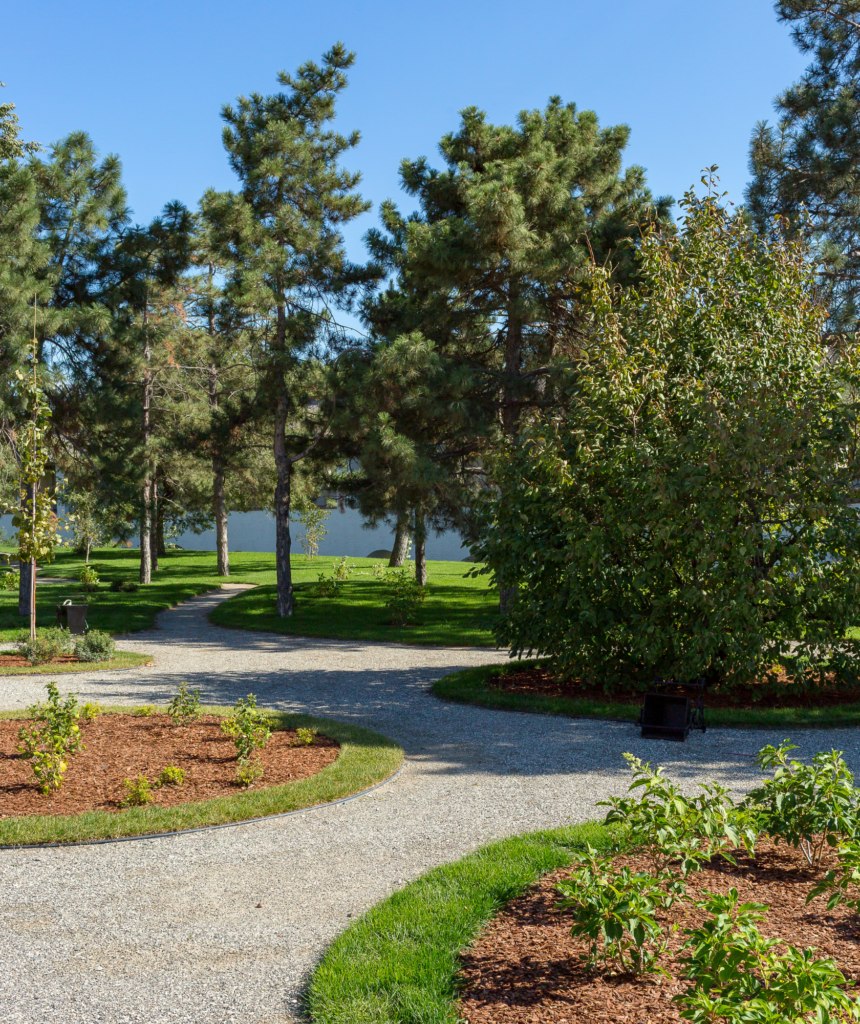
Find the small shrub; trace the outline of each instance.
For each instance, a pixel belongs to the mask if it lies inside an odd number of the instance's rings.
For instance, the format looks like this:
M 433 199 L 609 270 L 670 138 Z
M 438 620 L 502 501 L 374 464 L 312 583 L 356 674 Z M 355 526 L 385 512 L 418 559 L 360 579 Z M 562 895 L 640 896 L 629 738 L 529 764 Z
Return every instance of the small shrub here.
M 61 703 L 58 688 L 54 682 L 47 683 L 48 698 L 46 702 L 38 702 L 26 710 L 32 722 L 21 727 L 18 734 L 19 744 L 17 748 L 23 759 L 31 761 L 33 771 L 42 793 L 47 795 L 51 789 L 60 789 L 67 768 L 69 756 L 85 749 L 77 722 L 79 711 L 76 695 L 70 694 Z
M 74 654 L 79 661 L 88 662 L 105 662 L 111 660 L 116 652 L 116 643 L 109 633 L 94 629 L 88 631 L 85 635 L 77 640 L 74 647 Z
M 87 722 L 95 720 L 103 711 L 102 707 L 96 702 L 91 702 L 87 701 L 81 708 L 80 716 Z
M 838 868 L 827 872 L 824 879 L 818 882 L 807 896 L 807 903 L 821 895 L 828 894 L 827 910 L 832 910 L 837 904 L 844 904 L 853 909 L 856 913 L 860 912 L 860 842 L 853 837 L 840 843 L 837 853 Z
M 32 665 L 46 664 L 51 662 L 61 655 L 72 653 L 72 637 L 68 630 L 59 625 L 38 631 L 34 640 L 27 633 L 15 642 L 19 654 Z
M 221 727 L 223 732 L 234 740 L 239 761 L 249 761 L 257 749 L 263 748 L 271 736 L 271 730 L 267 714 L 256 707 L 256 698 L 252 693 L 245 698 L 238 699 L 231 715 L 223 721 Z
M 675 783 L 664 777 L 662 767 L 652 771 L 650 765 L 626 752 L 624 756 L 635 777 L 627 792 L 640 791 L 638 797 L 611 798 L 598 804 L 609 808 L 604 824 L 619 826 L 618 842 L 624 849 L 640 849 L 650 858 L 653 872 L 658 875 L 677 866 L 683 878 L 719 852 L 733 863 L 729 850 L 743 843 L 751 853 L 755 850 L 756 832 L 747 818 L 735 808 L 725 788 L 716 783 L 700 783 L 701 793 L 695 797 L 686 797 Z
M 371 576 L 376 580 L 384 580 L 386 575 L 386 567 L 384 562 L 375 562 L 371 569 Z
M 90 565 L 86 565 L 80 570 L 79 578 L 82 589 L 87 592 L 97 591 L 100 580 L 98 573 L 94 567 Z
M 154 715 L 156 711 L 155 706 L 151 704 L 136 707 L 132 710 L 132 714 L 136 716 L 147 717 Z
M 262 777 L 264 773 L 263 767 L 256 758 L 239 758 L 237 764 L 236 776 L 239 784 L 246 788 L 252 785 Z
M 20 585 L 20 572 L 16 570 L 9 570 L 0 575 L 0 589 L 10 591 L 18 590 Z
M 421 604 L 426 599 L 427 593 L 426 588 L 420 585 L 409 568 L 405 567 L 386 573 L 385 580 L 389 590 L 389 597 L 386 603 L 386 608 L 390 616 L 390 624 L 396 626 L 403 626 L 414 623 L 416 614 Z
M 125 779 L 124 784 L 126 791 L 125 797 L 120 803 L 120 807 L 125 807 L 142 806 L 150 804 L 154 798 L 152 793 L 150 784 L 146 776 L 139 774 L 135 780 Z
M 588 967 L 593 968 L 601 962 L 614 964 L 620 972 L 637 974 L 663 972 L 656 961 L 667 945 L 664 930 L 655 917 L 658 907 L 671 905 L 672 898 L 665 893 L 659 881 L 646 873 L 632 873 L 626 866 L 614 874 L 612 859 L 598 856 L 597 851 L 588 844 L 586 851 L 578 855 L 579 866 L 570 878 L 559 883 L 556 888 L 562 898 L 558 907 L 573 911 L 574 921 L 571 931 L 573 936 L 586 938 L 589 942 Z
M 296 731 L 297 737 L 291 744 L 295 746 L 305 746 L 314 745 L 319 731 L 314 727 L 308 728 L 299 727 Z
M 785 740 L 779 747 L 765 746 L 758 754 L 756 762 L 763 770 L 774 766 L 774 777 L 747 795 L 744 805 L 758 820 L 762 829 L 776 841 L 782 840 L 800 850 L 810 867 L 818 864 L 826 846 L 837 847 L 840 837 L 853 834 L 858 822 L 858 792 L 841 753 L 833 750 L 816 754 L 809 765 L 788 758 L 788 753 L 797 747 Z
M 200 693 L 199 688 L 189 692 L 185 682 L 181 682 L 177 694 L 173 697 L 168 706 L 168 713 L 171 717 L 174 725 L 185 726 L 200 718 L 201 712 Z
M 348 581 L 353 571 L 354 567 L 354 563 L 348 563 L 347 557 L 343 556 L 342 558 L 337 560 L 334 564 L 333 570 L 334 578 L 340 582 L 344 582 Z
M 113 579 L 110 584 L 110 590 L 113 592 L 137 592 L 140 587 L 139 583 L 131 580 Z
M 161 786 L 169 785 L 174 786 L 182 785 L 186 776 L 186 771 L 176 766 L 168 765 L 160 773 L 157 784 Z
M 739 904 L 737 889 L 732 889 L 725 895 L 711 894 L 697 905 L 712 915 L 699 928 L 688 930 L 687 956 L 681 957 L 693 986 L 673 998 L 682 1008 L 681 1017 L 696 1024 L 762 1024 L 800 1022 L 814 1019 L 819 1022 L 860 1019 L 858 1005 L 842 988 L 846 981 L 832 959 L 815 959 L 811 948 L 801 951 L 789 945 L 783 953 L 777 951 L 781 940 L 762 936 L 757 926 L 768 907 L 754 903 Z
M 336 577 L 328 577 L 321 573 L 318 576 L 318 583 L 317 590 L 321 597 L 336 597 L 339 595 L 341 583 Z

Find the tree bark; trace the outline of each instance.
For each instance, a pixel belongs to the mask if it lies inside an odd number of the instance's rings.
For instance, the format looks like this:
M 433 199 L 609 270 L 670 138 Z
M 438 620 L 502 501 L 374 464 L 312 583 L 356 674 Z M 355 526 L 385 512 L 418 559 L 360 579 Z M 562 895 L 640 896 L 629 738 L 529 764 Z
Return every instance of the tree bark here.
M 225 480 L 222 459 L 216 454 L 212 459 L 213 477 L 213 507 L 216 530 L 217 569 L 219 576 L 229 576 L 230 572 L 229 562 L 228 523 L 225 496 Z
M 162 552 L 164 547 L 162 511 L 160 505 L 158 490 L 157 478 L 154 477 L 151 488 L 152 508 L 152 523 L 153 527 L 150 545 L 150 563 L 152 573 L 157 572 L 159 567 L 159 556 Z
M 88 536 L 85 542 L 85 565 L 88 565 L 91 551 L 92 543 L 91 538 Z
M 287 456 L 285 448 L 285 434 L 289 405 L 287 397 L 283 392 L 278 401 L 275 417 L 275 428 L 273 448 L 277 472 L 277 482 L 275 492 L 277 607 L 277 615 L 281 617 L 293 616 L 294 608 L 294 599 L 291 572 L 291 546 L 290 523 L 292 460 Z
M 511 308 L 520 295 L 513 285 L 510 291 L 505 342 L 505 380 L 503 389 L 501 423 L 506 440 L 511 443 L 515 443 L 518 437 L 519 424 L 518 387 L 522 370 L 523 326 L 521 319 Z M 517 587 L 504 580 L 500 580 L 499 612 L 503 615 L 508 614 L 516 597 Z
M 29 561 L 24 561 L 19 556 L 19 588 L 18 615 L 29 617 L 31 613 L 32 598 L 31 565 Z M 31 514 L 34 495 L 34 486 L 30 483 L 27 487 L 27 495 L 22 504 L 21 513 L 29 517 Z
M 144 331 L 144 365 L 142 407 L 142 434 L 145 464 L 145 473 L 142 489 L 142 501 L 140 543 L 140 563 L 139 582 L 144 585 L 151 583 L 152 559 L 151 543 L 152 539 L 152 494 L 153 480 L 152 467 L 149 457 L 149 450 L 151 431 L 151 407 L 152 387 L 151 372 L 149 366 L 151 352 L 148 335 L 148 294 L 144 299 L 143 321 Z
M 417 583 L 422 586 L 426 585 L 427 580 L 426 557 L 426 522 L 423 513 L 415 512 L 415 528 L 414 532 L 415 552 L 415 574 Z
M 156 534 L 156 540 L 155 549 L 157 556 L 153 563 L 153 570 L 158 570 L 158 557 L 165 557 L 167 552 L 165 538 L 165 518 L 163 505 L 160 500 L 157 507 Z
M 389 567 L 401 567 L 407 556 L 409 548 L 410 534 L 408 514 L 403 513 L 398 513 L 395 537 L 392 551 L 389 562 Z
M 32 583 L 31 582 L 31 563 L 28 561 L 19 561 L 20 574 L 19 581 L 19 591 L 18 614 L 22 616 L 29 617 L 31 613 Z

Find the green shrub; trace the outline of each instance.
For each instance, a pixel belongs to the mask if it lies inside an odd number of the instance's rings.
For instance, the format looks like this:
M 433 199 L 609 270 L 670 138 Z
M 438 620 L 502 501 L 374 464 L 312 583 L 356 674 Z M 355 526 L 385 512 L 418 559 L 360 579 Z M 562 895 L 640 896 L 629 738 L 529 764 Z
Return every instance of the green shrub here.
M 68 630 L 59 625 L 38 630 L 35 639 L 31 639 L 30 634 L 23 634 L 16 642 L 17 651 L 32 665 L 49 663 L 61 655 L 72 653 L 72 637 Z
M 319 573 L 318 580 L 317 591 L 321 597 L 332 598 L 339 596 L 340 591 L 340 581 L 335 577 L 327 577 L 324 573 Z
M 687 953 L 682 959 L 692 987 L 673 998 L 682 1008 L 681 1017 L 696 1024 L 801 1024 L 806 1021 L 831 1022 L 860 1019 L 858 1004 L 842 989 L 846 981 L 832 959 L 815 959 L 811 948 L 801 951 L 790 945 L 782 953 L 777 950 L 781 940 L 762 936 L 757 926 L 768 907 L 754 903 L 739 904 L 737 889 L 731 889 L 727 895 L 711 895 L 696 905 L 711 915 L 699 928 L 688 930 Z
M 238 764 L 237 777 L 242 785 L 249 785 L 263 774 L 263 768 L 254 757 L 256 750 L 263 748 L 271 736 L 271 729 L 268 716 L 256 707 L 256 696 L 250 694 L 245 698 L 238 699 L 231 715 L 222 722 L 222 731 L 233 739 L 236 747 Z
M 121 807 L 143 806 L 152 802 L 154 798 L 149 781 L 145 776 L 141 774 L 135 780 L 127 779 L 123 780 L 126 791 L 125 797 L 120 803 Z
M 671 906 L 672 898 L 664 890 L 659 880 L 644 872 L 633 873 L 626 867 L 615 873 L 612 858 L 602 857 L 589 843 L 585 852 L 575 855 L 579 865 L 571 876 L 557 885 L 557 891 L 562 897 L 558 904 L 559 908 L 572 911 L 574 920 L 571 932 L 573 936 L 586 938 L 589 943 L 588 965 L 592 968 L 600 962 L 613 964 L 619 971 L 639 974 L 657 972 L 664 973 L 656 961 L 667 946 L 664 929 L 656 919 L 657 908 Z
M 354 568 L 354 564 L 348 562 L 347 557 L 343 557 L 335 561 L 333 568 L 334 578 L 340 582 L 345 582 L 349 580 Z
M 109 633 L 94 629 L 89 631 L 75 642 L 74 651 L 75 656 L 79 661 L 88 662 L 103 662 L 111 660 L 114 656 L 116 651 L 116 643 Z
M 816 754 L 809 765 L 788 758 L 788 752 L 797 748 L 786 740 L 778 747 L 767 745 L 757 755 L 756 762 L 762 770 L 774 767 L 774 776 L 749 793 L 743 806 L 758 819 L 761 829 L 777 841 L 781 840 L 801 850 L 809 866 L 818 865 L 825 848 L 837 846 L 841 837 L 853 834 L 858 822 L 858 792 L 853 785 L 853 778 L 840 752 L 833 750 Z
M 125 580 L 117 578 L 110 581 L 110 590 L 113 592 L 137 592 L 140 588 L 139 583 L 131 580 Z
M 97 590 L 99 586 L 99 577 L 98 573 L 94 567 L 90 565 L 85 565 L 81 570 L 79 576 L 80 583 L 83 590 L 89 592 Z
M 32 722 L 23 724 L 18 734 L 18 749 L 23 759 L 31 761 L 33 771 L 42 793 L 47 794 L 53 789 L 60 789 L 67 768 L 69 756 L 85 749 L 77 722 L 80 713 L 76 695 L 70 694 L 61 703 L 58 688 L 53 681 L 47 684 L 48 698 L 47 702 L 39 702 L 27 709 L 27 713 Z
M 694 797 L 686 797 L 677 785 L 664 777 L 662 767 L 655 770 L 627 752 L 623 756 L 635 775 L 628 792 L 640 791 L 638 797 L 611 798 L 597 805 L 610 807 L 604 824 L 618 826 L 618 841 L 621 848 L 642 850 L 650 858 L 653 872 L 658 875 L 676 865 L 684 878 L 718 853 L 732 861 L 729 850 L 743 843 L 750 852 L 754 851 L 757 835 L 748 816 L 738 812 L 728 795 L 728 790 L 715 782 L 699 784 L 701 793 Z
M 0 575 L 0 589 L 10 591 L 18 591 L 20 584 L 20 572 L 16 570 L 8 570 Z
M 186 771 L 176 766 L 168 765 L 160 773 L 157 785 L 162 786 L 166 785 L 177 786 L 183 784 L 186 776 Z
M 87 722 L 95 720 L 99 715 L 103 713 L 103 710 L 97 702 L 91 702 L 87 701 L 81 708 L 80 716 Z
M 399 569 L 389 571 L 385 578 L 389 595 L 386 605 L 390 618 L 389 623 L 395 626 L 404 626 L 415 622 L 416 614 L 427 595 L 426 587 L 419 584 L 409 568 L 404 567 Z
M 297 736 L 292 745 L 299 746 L 306 746 L 313 745 L 316 741 L 318 730 L 312 727 L 308 728 L 299 727 L 296 731 Z
M 148 717 L 154 715 L 156 712 L 156 707 L 152 704 L 147 704 L 149 705 L 137 706 L 132 711 L 133 715 L 141 717 Z
M 177 693 L 169 703 L 167 711 L 172 719 L 174 725 L 185 726 L 200 718 L 202 712 L 200 698 L 200 689 L 195 689 L 189 692 L 186 684 L 183 680 L 180 685 Z
M 524 423 L 518 440 L 491 462 L 486 514 L 474 553 L 503 595 L 505 613 L 497 619 L 496 639 L 513 653 L 552 658 L 566 677 L 608 689 L 648 684 L 653 676 L 686 680 L 704 676 L 724 690 L 767 682 L 782 686 L 775 664 L 781 663 L 792 686 L 852 685 L 860 674 L 860 638 L 853 635 L 860 595 L 860 516 L 847 498 L 859 480 L 860 351 L 848 344 L 832 359 L 824 307 L 816 296 L 815 264 L 799 240 L 761 239 L 742 211 L 732 212 L 716 194 L 682 201 L 683 231 L 647 231 L 631 253 L 637 276 L 636 288 L 615 287 L 610 268 L 592 264 L 583 296 L 583 358 L 575 361 L 556 415 Z

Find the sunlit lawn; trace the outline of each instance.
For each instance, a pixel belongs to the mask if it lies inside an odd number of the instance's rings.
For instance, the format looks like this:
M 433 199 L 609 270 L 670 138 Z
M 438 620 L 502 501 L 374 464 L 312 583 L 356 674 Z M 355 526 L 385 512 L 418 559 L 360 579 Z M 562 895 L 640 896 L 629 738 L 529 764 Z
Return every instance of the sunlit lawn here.
M 417 625 L 401 628 L 386 625 L 386 587 L 369 574 L 376 561 L 364 558 L 349 559 L 354 571 L 336 599 L 319 596 L 315 585 L 319 574 L 332 575 L 334 557 L 307 558 L 302 553 L 292 559 L 298 609 L 290 620 L 275 616 L 275 565 L 273 553 L 231 553 L 229 582 L 253 583 L 261 589 L 240 594 L 219 606 L 212 619 L 220 625 L 305 635 L 432 644 L 494 645 L 490 630 L 498 600 L 484 576 L 470 577 L 474 564 L 457 562 L 428 562 L 428 597 L 417 616 Z M 133 593 L 109 591 L 111 579 L 138 580 L 139 553 L 136 549 L 110 548 L 93 551 L 90 561 L 103 582 L 98 591 L 89 595 L 88 625 L 115 634 L 151 627 L 158 612 L 229 581 L 217 575 L 215 552 L 170 551 L 162 559 L 151 584 Z M 37 613 L 39 625 L 53 625 L 58 599 L 81 592 L 75 581 L 37 586 Z M 0 642 L 10 642 L 27 624 L 17 613 L 17 592 L 0 591 Z M 83 557 L 64 550 L 39 575 L 77 578 L 84 564 Z

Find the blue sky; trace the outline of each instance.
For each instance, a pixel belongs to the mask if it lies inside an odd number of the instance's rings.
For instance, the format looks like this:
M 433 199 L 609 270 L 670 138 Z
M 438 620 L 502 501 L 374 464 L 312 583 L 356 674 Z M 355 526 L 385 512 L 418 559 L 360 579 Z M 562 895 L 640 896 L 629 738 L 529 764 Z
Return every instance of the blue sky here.
M 627 123 L 632 131 L 626 162 L 645 165 L 653 192 L 679 197 L 707 165 L 718 163 L 723 187 L 739 202 L 747 179 L 747 145 L 755 121 L 772 117 L 772 98 L 798 76 L 806 62 L 790 41 L 788 27 L 777 23 L 770 0 L 650 0 L 581 0 L 386 2 L 275 3 L 270 0 L 190 1 L 32 0 L 5 6 L 0 52 L 1 99 L 16 102 L 25 136 L 47 144 L 78 128 L 90 133 L 101 150 L 119 153 L 136 219 L 146 221 L 172 198 L 194 206 L 206 187 L 229 188 L 234 184 L 221 145 L 219 107 L 241 93 L 273 91 L 276 72 L 316 58 L 338 38 L 358 53 L 349 88 L 341 101 L 338 127 L 361 130 L 363 140 L 348 162 L 364 172 L 363 192 L 376 207 L 348 232 L 352 258 L 363 256 L 362 235 L 377 219 L 379 201 L 399 196 L 398 165 L 402 157 L 436 156 L 439 137 L 457 126 L 459 108 L 477 104 L 495 122 L 510 123 L 521 109 L 542 106 L 552 93 L 596 111 L 602 124 Z

